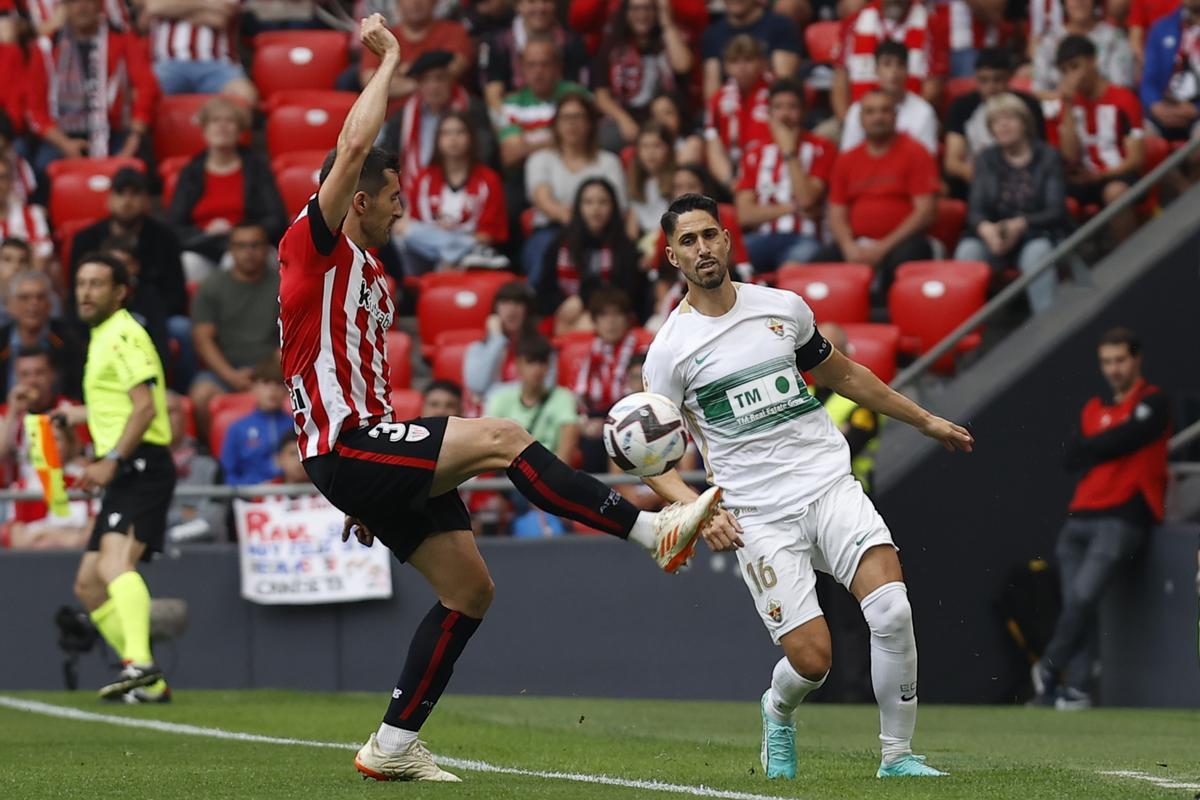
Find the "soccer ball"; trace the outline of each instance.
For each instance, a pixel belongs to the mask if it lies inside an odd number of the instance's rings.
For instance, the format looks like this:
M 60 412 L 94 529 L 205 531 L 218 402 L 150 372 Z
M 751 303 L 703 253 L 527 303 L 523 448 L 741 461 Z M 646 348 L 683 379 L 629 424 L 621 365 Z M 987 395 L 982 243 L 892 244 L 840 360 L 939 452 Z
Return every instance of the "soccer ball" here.
M 616 403 L 609 412 L 603 430 L 603 441 L 609 457 L 625 472 L 640 477 L 658 476 L 674 467 L 684 455 L 687 447 L 687 436 L 680 411 L 670 399 L 656 393 L 638 392 L 627 396 Z

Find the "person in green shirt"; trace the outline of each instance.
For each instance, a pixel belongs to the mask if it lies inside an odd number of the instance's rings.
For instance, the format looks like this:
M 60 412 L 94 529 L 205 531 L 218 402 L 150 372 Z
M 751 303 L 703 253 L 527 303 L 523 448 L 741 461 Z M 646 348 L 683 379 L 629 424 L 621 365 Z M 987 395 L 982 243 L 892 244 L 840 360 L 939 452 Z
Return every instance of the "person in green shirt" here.
M 104 638 L 122 658 L 123 667 L 117 680 L 101 688 L 100 697 L 135 702 L 161 702 L 169 699 L 170 693 L 152 656 L 149 643 L 150 593 L 136 566 L 162 549 L 168 512 L 177 478 L 169 448 L 171 433 L 166 404 L 163 365 L 147 331 L 122 307 L 131 284 L 124 262 L 107 253 L 91 253 L 82 258 L 76 276 L 76 305 L 80 319 L 91 329 L 83 382 L 84 405 L 66 407 L 51 415 L 57 425 L 87 424 L 97 459 L 87 466 L 77 485 L 83 490 L 103 490 L 101 506 L 75 580 L 75 592 Z
M 531 334 L 521 339 L 516 346 L 515 361 L 518 380 L 512 384 L 498 388 L 489 396 L 485 410 L 485 416 L 505 418 L 516 421 L 549 451 L 568 464 L 573 463 L 577 455 L 579 438 L 579 412 L 576 397 L 571 391 L 560 386 L 546 387 L 545 380 L 550 367 L 552 344 L 540 334 Z

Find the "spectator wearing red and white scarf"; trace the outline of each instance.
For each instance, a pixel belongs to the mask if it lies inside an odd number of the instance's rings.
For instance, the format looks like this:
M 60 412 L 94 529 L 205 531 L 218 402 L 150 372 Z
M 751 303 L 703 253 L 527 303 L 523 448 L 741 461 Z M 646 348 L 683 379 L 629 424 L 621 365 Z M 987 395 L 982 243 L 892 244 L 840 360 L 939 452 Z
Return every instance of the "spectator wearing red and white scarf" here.
M 640 269 L 636 246 L 628 237 L 613 186 L 604 178 L 590 178 L 581 184 L 576 194 L 570 221 L 563 232 L 546 251 L 544 264 L 536 288 L 541 314 L 554 316 L 554 331 L 557 336 L 571 331 L 592 329 L 592 321 L 587 311 L 592 293 L 601 287 L 610 285 L 624 289 L 630 296 L 645 304 L 651 299 L 646 274 Z M 649 309 L 639 309 L 638 318 L 644 319 Z
M 634 142 L 638 134 L 639 124 L 647 118 L 651 101 L 661 92 L 674 92 L 679 85 L 683 85 L 694 64 L 694 57 L 682 29 L 677 25 L 669 2 L 661 0 L 621 0 L 610 30 L 599 51 L 592 74 L 593 88 L 599 110 L 607 117 L 600 131 L 602 145 L 613 150 Z
M 219 93 L 232 94 L 252 106 L 258 99 L 257 90 L 240 65 L 237 52 L 238 18 L 243 0 L 146 0 L 144 8 L 150 19 L 149 45 L 156 75 L 164 93 L 170 95 L 191 93 L 210 94 Z
M 35 266 L 39 269 L 45 269 L 54 254 L 53 240 L 47 222 L 45 212 L 40 206 L 27 204 L 18 195 L 15 190 L 16 181 L 13 166 L 6 160 L 0 159 L 0 239 L 11 237 L 26 241 L 32 248 Z
M 1057 132 L 1058 144 L 1068 171 L 1068 195 L 1083 205 L 1108 205 L 1125 193 L 1138 179 L 1144 164 L 1143 117 L 1139 99 L 1130 90 L 1110 84 L 1099 72 L 1094 44 L 1088 37 L 1073 35 L 1064 39 L 1058 50 L 1057 65 L 1063 76 L 1060 86 L 1062 106 L 1059 116 L 1047 120 L 1049 126 Z M 1137 225 L 1136 210 L 1129 207 L 1112 219 L 1111 230 L 1119 242 L 1131 234 Z
M 704 132 L 707 164 L 714 179 L 720 183 L 731 183 L 736 177 L 736 169 L 742 158 L 755 144 L 769 141 L 768 114 L 768 89 L 774 78 L 768 70 L 765 53 L 759 42 L 748 34 L 741 34 L 731 39 L 724 52 L 724 68 L 729 77 L 713 96 L 708 106 Z
M 942 79 L 949 70 L 949 48 L 945 26 L 935 23 L 935 11 L 922 0 L 874 0 L 844 22 L 841 43 L 840 64 L 836 69 L 830 102 L 838 119 L 842 119 L 852 103 L 877 86 L 875 50 L 883 40 L 900 41 L 908 50 L 909 89 L 935 104 L 941 92 Z
M 477 158 L 475 131 L 466 113 L 453 111 L 443 116 L 436 130 L 436 144 L 431 163 L 417 174 L 408 191 L 407 215 L 398 222 L 394 232 L 406 273 L 411 275 L 420 274 L 440 266 L 463 267 L 506 268 L 510 262 L 493 248 L 508 240 L 507 210 L 500 176 Z
M 83 157 L 134 156 L 142 147 L 145 135 L 152 124 L 159 88 L 146 56 L 145 44 L 131 34 L 109 26 L 97 0 L 76 0 L 66 5 L 66 22 L 54 38 L 42 37 L 36 45 L 41 57 L 30 57 L 27 66 L 29 114 L 32 131 L 44 139 L 34 165 L 40 173 L 50 161 L 63 157 Z

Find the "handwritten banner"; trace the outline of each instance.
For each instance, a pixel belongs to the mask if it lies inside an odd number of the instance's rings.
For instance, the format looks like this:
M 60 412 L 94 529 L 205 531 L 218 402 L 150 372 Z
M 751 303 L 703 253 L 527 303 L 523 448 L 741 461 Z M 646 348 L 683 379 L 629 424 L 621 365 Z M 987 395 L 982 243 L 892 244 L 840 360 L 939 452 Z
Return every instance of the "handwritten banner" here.
M 241 593 L 244 598 L 257 604 L 319 604 L 391 598 L 392 594 L 390 550 L 378 543 L 368 549 L 351 537 L 348 542 L 340 541 L 344 515 L 321 497 L 271 498 L 255 501 L 234 500 L 241 567 Z

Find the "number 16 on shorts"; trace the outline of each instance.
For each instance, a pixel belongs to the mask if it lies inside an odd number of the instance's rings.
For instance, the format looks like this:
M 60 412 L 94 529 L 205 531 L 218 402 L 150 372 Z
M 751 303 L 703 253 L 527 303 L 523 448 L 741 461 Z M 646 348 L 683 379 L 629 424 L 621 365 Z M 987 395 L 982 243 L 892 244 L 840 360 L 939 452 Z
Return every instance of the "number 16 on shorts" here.
M 794 528 L 762 526 L 743 538 L 745 546 L 737 552 L 741 574 L 763 623 L 777 644 L 783 634 L 822 614 L 815 592 L 815 577 L 808 552 L 798 540 Z

